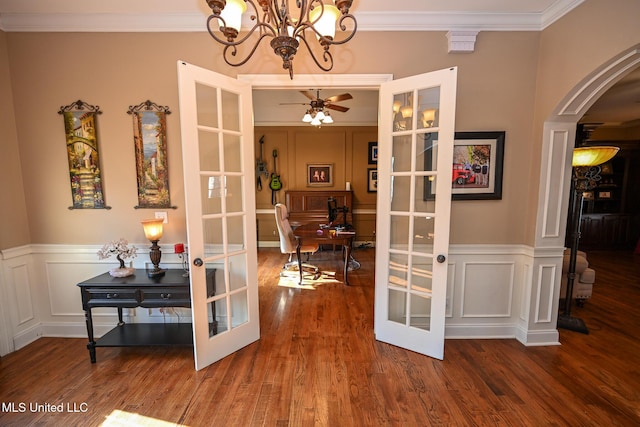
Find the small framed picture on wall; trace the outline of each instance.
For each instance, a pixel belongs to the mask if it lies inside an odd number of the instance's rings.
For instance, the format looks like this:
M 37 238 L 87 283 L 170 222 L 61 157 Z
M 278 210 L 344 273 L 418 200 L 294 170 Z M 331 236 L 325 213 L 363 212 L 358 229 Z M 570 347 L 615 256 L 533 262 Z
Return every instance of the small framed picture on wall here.
M 333 163 L 326 163 L 324 164 L 307 164 L 307 186 L 333 186 Z
M 375 168 L 368 168 L 368 184 L 367 191 L 370 192 L 377 192 L 377 169 Z

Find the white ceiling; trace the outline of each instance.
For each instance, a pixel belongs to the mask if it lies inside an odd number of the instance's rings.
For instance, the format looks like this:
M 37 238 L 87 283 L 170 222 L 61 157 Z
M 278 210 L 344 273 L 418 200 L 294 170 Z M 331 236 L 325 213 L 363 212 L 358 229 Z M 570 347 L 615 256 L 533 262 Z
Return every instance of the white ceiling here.
M 175 31 L 206 32 L 206 18 L 211 12 L 204 0 L 0 0 L 0 30 L 7 32 L 22 31 L 40 32 L 45 31 L 75 32 L 80 31 L 121 32 Z M 358 22 L 358 31 L 453 31 L 457 30 L 494 31 L 540 31 L 581 4 L 584 0 L 354 0 L 351 10 Z M 640 70 L 612 87 L 591 109 L 581 122 L 600 123 L 613 126 L 626 126 L 640 122 Z M 298 91 L 254 91 L 256 105 L 263 102 L 273 107 L 259 110 L 261 117 L 256 116 L 256 122 L 275 123 L 297 121 L 297 116 L 304 113 L 304 106 L 280 106 L 285 102 L 307 102 Z M 348 113 L 334 113 L 336 123 L 364 124 L 377 122 L 377 91 L 350 91 L 355 98 L 341 104 L 351 108 Z M 320 93 L 323 98 L 340 93 L 345 90 L 327 90 Z

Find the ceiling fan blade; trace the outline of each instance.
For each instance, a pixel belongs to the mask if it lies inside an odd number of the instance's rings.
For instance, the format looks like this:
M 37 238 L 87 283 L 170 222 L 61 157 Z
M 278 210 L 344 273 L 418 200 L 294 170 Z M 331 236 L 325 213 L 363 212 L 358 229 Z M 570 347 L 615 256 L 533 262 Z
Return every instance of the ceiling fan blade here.
M 310 99 L 313 100 L 317 99 L 315 95 L 309 91 L 300 91 L 300 93 L 301 93 Z
M 310 105 L 307 103 L 281 103 L 278 105 Z
M 353 99 L 352 95 L 348 93 L 344 93 L 344 94 L 337 95 L 329 97 L 324 100 L 326 102 L 338 102 L 346 100 Z
M 341 112 L 345 112 L 349 110 L 349 108 L 338 105 L 330 104 L 325 104 L 325 108 L 326 108 Z

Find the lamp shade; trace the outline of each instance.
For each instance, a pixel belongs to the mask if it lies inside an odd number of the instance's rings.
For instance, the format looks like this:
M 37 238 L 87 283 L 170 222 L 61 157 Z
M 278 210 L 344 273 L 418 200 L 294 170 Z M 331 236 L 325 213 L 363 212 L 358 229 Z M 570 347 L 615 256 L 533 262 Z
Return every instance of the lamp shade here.
M 145 236 L 147 239 L 153 242 L 158 240 L 162 237 L 163 231 L 163 221 L 162 217 L 157 219 L 153 219 L 145 220 L 141 221 L 144 230 Z
M 309 20 L 315 28 L 321 35 L 332 39 L 335 37 L 336 25 L 340 12 L 334 5 L 324 5 L 324 8 L 317 6 L 309 12 Z
M 240 33 L 241 26 L 241 22 L 242 14 L 246 11 L 247 7 L 245 1 L 241 0 L 226 0 L 226 4 L 220 15 L 224 20 L 227 27 L 233 28 Z
M 606 162 L 613 158 L 619 150 L 619 147 L 605 146 L 592 146 L 590 147 L 582 147 L 574 149 L 573 154 L 572 166 L 576 167 L 583 166 L 596 166 Z

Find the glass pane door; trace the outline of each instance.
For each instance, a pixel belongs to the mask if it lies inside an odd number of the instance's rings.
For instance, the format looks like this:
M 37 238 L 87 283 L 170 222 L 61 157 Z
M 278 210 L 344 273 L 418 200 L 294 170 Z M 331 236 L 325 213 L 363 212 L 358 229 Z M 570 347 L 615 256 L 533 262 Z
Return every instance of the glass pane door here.
M 251 98 L 250 85 L 179 61 L 181 124 L 185 181 L 185 196 L 187 207 L 187 233 L 192 266 L 191 271 L 191 285 L 196 369 L 200 369 L 243 347 L 259 338 L 258 294 L 257 289 L 257 251 L 255 237 L 255 203 L 252 185 L 254 181 Z
M 382 84 L 380 96 L 381 110 L 378 167 L 378 216 L 377 229 L 375 334 L 377 339 L 442 359 L 444 347 L 444 324 L 450 208 L 451 198 L 451 177 L 455 108 L 456 69 L 450 69 Z

